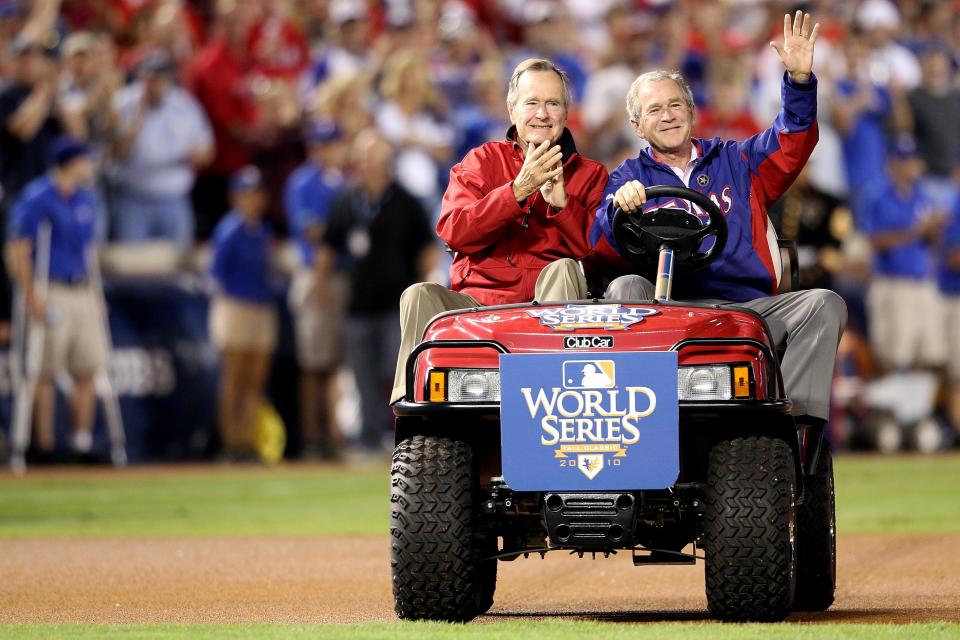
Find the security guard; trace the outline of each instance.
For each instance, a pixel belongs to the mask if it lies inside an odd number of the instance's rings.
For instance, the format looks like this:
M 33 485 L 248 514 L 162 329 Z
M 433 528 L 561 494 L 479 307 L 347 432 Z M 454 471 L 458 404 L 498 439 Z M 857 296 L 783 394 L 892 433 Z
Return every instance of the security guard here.
M 53 378 L 57 371 L 66 370 L 73 379 L 71 403 L 73 410 L 73 448 L 78 454 L 90 453 L 95 407 L 94 374 L 107 364 L 107 347 L 100 297 L 91 285 L 89 273 L 95 223 L 97 216 L 95 197 L 90 187 L 94 179 L 94 168 L 89 147 L 69 137 L 59 137 L 50 145 L 49 156 L 51 167 L 48 173 L 28 183 L 14 207 L 11 216 L 11 254 L 14 278 L 23 291 L 31 322 L 46 322 L 40 378 L 37 385 L 36 444 L 41 452 L 51 452 L 54 446 L 53 418 L 54 398 Z M 46 297 L 35 289 L 34 257 L 41 229 L 48 226 L 50 231 L 49 252 L 49 285 Z

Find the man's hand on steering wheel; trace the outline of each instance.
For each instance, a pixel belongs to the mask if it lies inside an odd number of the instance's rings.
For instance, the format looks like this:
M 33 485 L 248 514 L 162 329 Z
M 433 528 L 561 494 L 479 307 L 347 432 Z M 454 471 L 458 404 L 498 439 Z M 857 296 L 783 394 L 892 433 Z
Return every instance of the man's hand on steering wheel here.
M 614 199 L 614 206 L 622 209 L 628 213 L 638 212 L 647 199 L 644 185 L 639 180 L 631 180 L 623 185 L 615 192 Z

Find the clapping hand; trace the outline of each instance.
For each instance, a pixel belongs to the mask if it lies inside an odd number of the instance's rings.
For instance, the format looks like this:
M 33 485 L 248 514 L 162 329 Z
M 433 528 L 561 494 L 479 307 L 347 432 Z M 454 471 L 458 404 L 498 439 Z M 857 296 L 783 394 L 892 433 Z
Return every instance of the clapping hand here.
M 547 140 L 537 146 L 529 143 L 521 169 L 512 184 L 512 190 L 518 202 L 522 202 L 531 195 L 549 182 L 553 185 L 546 190 L 551 194 L 543 193 L 545 199 L 552 204 L 551 199 L 557 200 L 562 195 L 562 203 L 566 204 L 566 196 L 563 188 L 562 173 L 562 153 L 560 147 Z M 559 182 L 554 181 L 559 177 Z

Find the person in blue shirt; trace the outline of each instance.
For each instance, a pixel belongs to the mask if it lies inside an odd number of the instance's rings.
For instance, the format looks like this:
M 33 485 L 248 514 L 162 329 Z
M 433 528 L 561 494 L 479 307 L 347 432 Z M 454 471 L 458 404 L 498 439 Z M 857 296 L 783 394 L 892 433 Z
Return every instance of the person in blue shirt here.
M 215 287 L 210 309 L 210 336 L 221 353 L 219 416 L 223 453 L 230 459 L 246 459 L 251 457 L 253 426 L 264 392 L 277 339 L 277 318 L 269 283 L 269 265 L 271 233 L 263 217 L 268 202 L 260 170 L 249 166 L 240 170 L 230 180 L 230 196 L 233 208 L 218 224 L 212 237 L 213 251 L 210 273 Z
M 955 442 L 960 443 L 960 200 L 955 205 L 949 222 L 943 234 L 940 254 L 938 279 L 945 313 L 945 326 L 947 353 L 947 372 L 949 381 L 948 418 L 955 435 Z
M 95 407 L 94 374 L 107 365 L 107 342 L 100 294 L 91 285 L 90 273 L 95 222 L 98 216 L 95 196 L 91 188 L 94 178 L 94 166 L 89 147 L 70 137 L 61 137 L 54 140 L 49 149 L 51 167 L 48 172 L 27 184 L 11 211 L 10 230 L 10 248 L 14 279 L 24 294 L 30 321 L 46 323 L 40 374 L 36 394 L 36 448 L 50 454 L 54 448 L 54 375 L 64 369 L 72 378 L 71 406 L 73 410 L 73 448 L 77 453 L 86 454 L 91 450 Z M 49 247 L 48 283 L 47 292 L 36 286 L 41 274 L 35 272 L 40 242 Z
M 846 322 L 846 304 L 835 292 L 819 289 L 778 294 L 780 274 L 779 252 L 767 209 L 784 194 L 804 166 L 818 139 L 816 112 L 817 80 L 812 71 L 814 46 L 820 27 L 799 10 L 793 19 L 785 14 L 783 43 L 771 42 L 784 66 L 781 110 L 772 127 L 743 141 L 693 139 L 691 134 L 696 112 L 691 90 L 680 73 L 661 71 L 648 72 L 636 78 L 626 97 L 631 128 L 651 145 L 612 171 L 590 237 L 597 253 L 617 248 L 611 227 L 616 206 L 636 216 L 662 206 L 686 206 L 682 203 L 665 199 L 648 203 L 644 186 L 661 185 L 687 186 L 711 198 L 725 214 L 730 235 L 722 256 L 693 277 L 678 280 L 674 286 L 676 298 L 747 307 L 766 319 L 774 342 L 785 347 L 782 368 L 784 386 L 799 425 L 818 428 L 827 422 L 836 350 Z M 650 300 L 655 292 L 651 283 L 640 275 L 622 275 L 612 282 L 604 296 L 612 300 Z
M 916 366 L 937 366 L 943 363 L 944 335 L 942 321 L 942 309 L 935 279 L 933 245 L 942 233 L 946 220 L 945 214 L 934 209 L 922 193 L 918 183 L 924 169 L 916 145 L 910 135 L 897 136 L 891 146 L 888 156 L 886 181 L 866 203 L 864 229 L 874 251 L 873 274 L 867 293 L 868 330 L 871 347 L 881 364 L 888 370 L 904 369 Z
M 284 200 L 289 225 L 300 253 L 300 263 L 294 274 L 289 292 L 288 302 L 294 322 L 298 364 L 300 369 L 299 392 L 300 424 L 305 454 L 330 459 L 336 459 L 342 450 L 343 438 L 334 419 L 333 377 L 342 356 L 344 308 L 347 295 L 347 279 L 342 271 L 331 272 L 323 297 L 317 284 L 318 248 L 323 238 L 332 205 L 344 187 L 343 165 L 346 152 L 341 129 L 334 122 L 321 121 L 313 124 L 307 133 L 308 160 L 290 175 L 285 188 Z

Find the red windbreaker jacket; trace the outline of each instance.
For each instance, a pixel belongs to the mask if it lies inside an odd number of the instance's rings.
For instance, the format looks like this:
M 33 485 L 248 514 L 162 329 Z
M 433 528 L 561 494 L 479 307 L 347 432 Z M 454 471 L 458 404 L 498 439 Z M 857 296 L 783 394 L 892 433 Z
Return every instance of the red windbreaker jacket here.
M 561 258 L 584 259 L 591 251 L 589 233 L 594 215 L 599 206 L 608 175 L 604 165 L 578 154 L 571 134 L 565 129 L 559 141 L 562 150 L 564 185 L 568 200 L 566 207 L 556 213 L 537 190 L 521 205 L 516 201 L 511 186 L 523 163 L 523 155 L 516 139 L 516 127 L 510 127 L 505 141 L 488 142 L 470 151 L 461 162 L 452 168 L 436 231 L 456 254 L 451 269 L 451 288 L 472 296 L 485 306 L 532 301 L 537 277 L 547 264 Z

